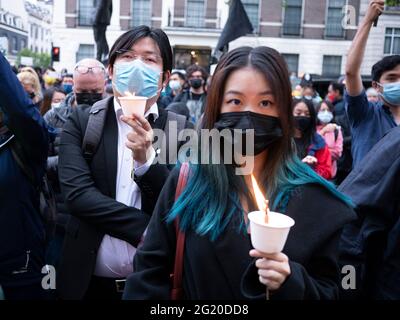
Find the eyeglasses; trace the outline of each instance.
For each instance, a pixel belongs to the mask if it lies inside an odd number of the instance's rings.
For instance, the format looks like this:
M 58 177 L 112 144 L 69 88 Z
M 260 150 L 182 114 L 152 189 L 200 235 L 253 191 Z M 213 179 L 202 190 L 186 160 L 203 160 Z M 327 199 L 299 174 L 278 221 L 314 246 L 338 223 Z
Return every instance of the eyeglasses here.
M 98 66 L 92 67 L 88 67 L 83 65 L 79 65 L 75 68 L 75 72 L 76 71 L 81 74 L 86 74 L 90 72 L 91 72 L 94 74 L 98 74 L 105 73 L 105 69 L 102 67 Z
M 162 58 L 160 55 L 153 53 L 139 54 L 132 50 L 121 49 L 117 51 L 116 51 L 119 60 L 125 62 L 129 62 L 133 61 L 137 59 L 141 59 L 144 63 L 149 64 L 157 64 L 162 62 Z

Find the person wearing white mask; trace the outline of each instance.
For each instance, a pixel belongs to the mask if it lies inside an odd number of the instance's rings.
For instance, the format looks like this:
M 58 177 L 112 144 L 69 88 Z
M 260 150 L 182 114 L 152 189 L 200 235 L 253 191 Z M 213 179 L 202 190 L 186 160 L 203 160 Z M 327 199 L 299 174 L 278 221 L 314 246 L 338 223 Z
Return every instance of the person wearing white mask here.
M 96 103 L 90 108 L 76 108 L 65 125 L 61 138 L 59 165 L 59 177 L 66 205 L 72 216 L 68 225 L 60 265 L 57 271 L 57 286 L 60 297 L 64 299 L 97 299 L 120 300 L 123 292 L 126 277 L 133 272 L 133 260 L 138 246 L 141 242 L 159 194 L 169 173 L 168 165 L 158 163 L 156 157 L 166 151 L 162 147 L 156 151 L 153 147 L 153 129 L 165 130 L 171 122 L 175 121 L 178 129 L 190 126 L 184 117 L 164 110 L 158 106 L 157 102 L 163 88 L 168 84 L 172 65 L 172 50 L 167 35 L 160 29 L 153 29 L 146 26 L 139 26 L 128 31 L 119 37 L 110 50 L 108 72 L 112 81 L 113 95 Z M 119 99 L 128 93 L 148 97 L 143 115 L 132 115 L 124 114 Z M 166 148 L 174 143 L 178 151 L 180 146 L 176 138 L 175 142 L 169 140 L 167 135 Z M 100 137 L 94 142 L 90 139 Z M 79 235 L 75 234 L 78 227 Z
M 158 103 L 165 108 L 167 108 L 172 102 L 174 98 L 180 94 L 183 90 L 186 84 L 186 80 L 185 75 L 181 72 L 176 70 L 171 73 L 171 74 L 168 86 L 170 90 L 168 93 L 161 97 L 160 98 Z
M 317 131 L 324 139 L 326 143 L 331 154 L 332 159 L 331 174 L 333 179 L 335 178 L 337 171 L 337 163 L 338 159 L 342 156 L 343 148 L 343 138 L 342 131 L 340 126 L 334 123 L 334 108 L 333 104 L 329 101 L 325 100 L 318 104 L 316 109 L 317 115 Z

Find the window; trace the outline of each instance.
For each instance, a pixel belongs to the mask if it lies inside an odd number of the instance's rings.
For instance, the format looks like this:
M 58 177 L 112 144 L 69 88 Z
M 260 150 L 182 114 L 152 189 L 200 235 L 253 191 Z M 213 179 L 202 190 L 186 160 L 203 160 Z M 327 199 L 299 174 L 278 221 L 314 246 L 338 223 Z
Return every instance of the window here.
M 340 56 L 325 56 L 324 54 L 323 59 L 323 65 L 322 74 L 326 76 L 339 76 L 341 73 L 341 67 L 342 57 Z
M 288 66 L 289 74 L 294 73 L 298 74 L 299 55 L 297 54 L 282 54 Z
M 81 44 L 80 43 L 78 52 L 76 54 L 76 62 L 86 58 L 94 58 L 95 56 L 95 54 L 94 45 Z
M 385 36 L 384 53 L 385 54 L 391 55 L 396 54 L 400 54 L 400 28 L 386 28 Z
M 256 33 L 258 32 L 259 24 L 259 1 L 257 0 L 243 0 L 242 2 L 246 12 L 253 27 L 253 32 Z
M 24 39 L 22 39 L 20 43 L 21 47 L 21 49 L 27 48 L 26 47 L 26 40 Z
M 299 36 L 301 32 L 302 7 L 302 0 L 286 0 L 285 13 L 284 17 L 283 34 L 286 35 Z
M 95 17 L 96 9 L 99 0 L 79 0 L 79 9 L 78 16 L 79 14 L 78 22 L 79 26 L 92 26 Z
M 12 37 L 12 52 L 14 53 L 18 52 L 18 42 L 16 37 Z
M 187 0 L 186 13 L 186 27 L 192 27 L 203 28 L 205 25 L 205 1 L 203 0 Z
M 342 26 L 343 15 L 342 10 L 346 4 L 346 0 L 329 0 L 326 23 L 325 35 L 328 37 L 336 37 L 340 38 L 344 37 L 344 30 Z
M 132 19 L 131 21 L 132 27 L 143 25 L 151 26 L 151 0 L 132 0 Z

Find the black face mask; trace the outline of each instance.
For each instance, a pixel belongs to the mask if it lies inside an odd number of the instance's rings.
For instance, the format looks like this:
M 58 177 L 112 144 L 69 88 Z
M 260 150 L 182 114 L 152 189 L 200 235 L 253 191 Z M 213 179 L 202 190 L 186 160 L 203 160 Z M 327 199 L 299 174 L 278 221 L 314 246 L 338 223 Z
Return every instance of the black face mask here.
M 265 150 L 272 144 L 284 135 L 281 128 L 280 120 L 276 117 L 264 115 L 247 111 L 248 112 L 232 112 L 220 114 L 219 120 L 215 123 L 214 127 L 220 131 L 224 129 L 230 129 L 233 137 L 234 129 L 242 130 L 242 155 L 246 155 L 246 129 L 254 129 L 254 155 L 258 155 Z
M 29 93 L 29 95 L 30 99 L 34 99 L 35 97 L 35 93 L 33 92 L 31 93 Z
M 295 127 L 301 131 L 304 132 L 308 130 L 310 128 L 311 124 L 311 117 L 300 116 L 296 116 L 294 117 L 295 123 Z
M 195 89 L 196 89 L 200 88 L 203 84 L 203 80 L 201 79 L 191 79 L 189 82 L 191 87 Z
M 103 94 L 101 93 L 96 93 L 84 92 L 82 93 L 75 93 L 76 101 L 78 105 L 84 104 L 92 106 L 94 104 L 98 101 L 102 100 L 103 98 Z

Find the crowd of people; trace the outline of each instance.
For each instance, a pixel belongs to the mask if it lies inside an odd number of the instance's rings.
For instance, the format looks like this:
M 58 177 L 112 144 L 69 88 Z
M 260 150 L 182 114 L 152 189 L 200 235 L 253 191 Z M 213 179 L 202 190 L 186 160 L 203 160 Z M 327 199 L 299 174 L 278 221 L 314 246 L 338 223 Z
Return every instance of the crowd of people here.
M 399 249 L 400 179 L 400 56 L 386 56 L 372 67 L 372 88 L 364 89 L 360 72 L 369 32 L 375 20 L 383 10 L 384 1 L 372 0 L 350 48 L 344 77 L 332 83 L 323 97 L 316 90 L 309 75 L 305 75 L 300 84 L 293 83 L 282 54 L 269 47 L 240 47 L 224 54 L 212 75 L 199 65 L 193 65 L 184 70 L 174 70 L 172 51 L 168 37 L 161 29 L 139 26 L 121 35 L 110 49 L 107 66 L 93 58 L 79 61 L 71 73 L 22 67 L 13 70 L 4 56 L 0 54 L 0 244 L 0 276 L 0 295 L 7 300 L 36 299 L 171 299 L 171 274 L 177 261 L 176 254 L 182 247 L 180 235 L 184 235 L 181 299 L 265 299 L 267 286 L 271 300 L 294 299 L 400 299 L 400 261 Z M 242 151 L 241 156 L 251 158 L 254 164 L 252 172 L 272 210 L 291 216 L 297 222 L 290 232 L 283 252 L 268 254 L 253 249 L 249 234 L 247 213 L 258 210 L 250 175 L 236 175 L 236 163 L 187 163 L 165 164 L 156 161 L 161 152 L 153 147 L 154 130 L 168 131 L 173 122 L 179 130 L 254 130 L 254 149 L 252 154 Z M 144 115 L 125 115 L 120 100 L 128 91 L 147 98 Z M 355 267 L 357 288 L 345 291 L 341 284 L 341 266 Z M 56 289 L 43 288 L 43 269 L 52 265 L 56 271 Z M 167 135 L 161 151 L 168 153 L 185 145 L 177 136 Z

